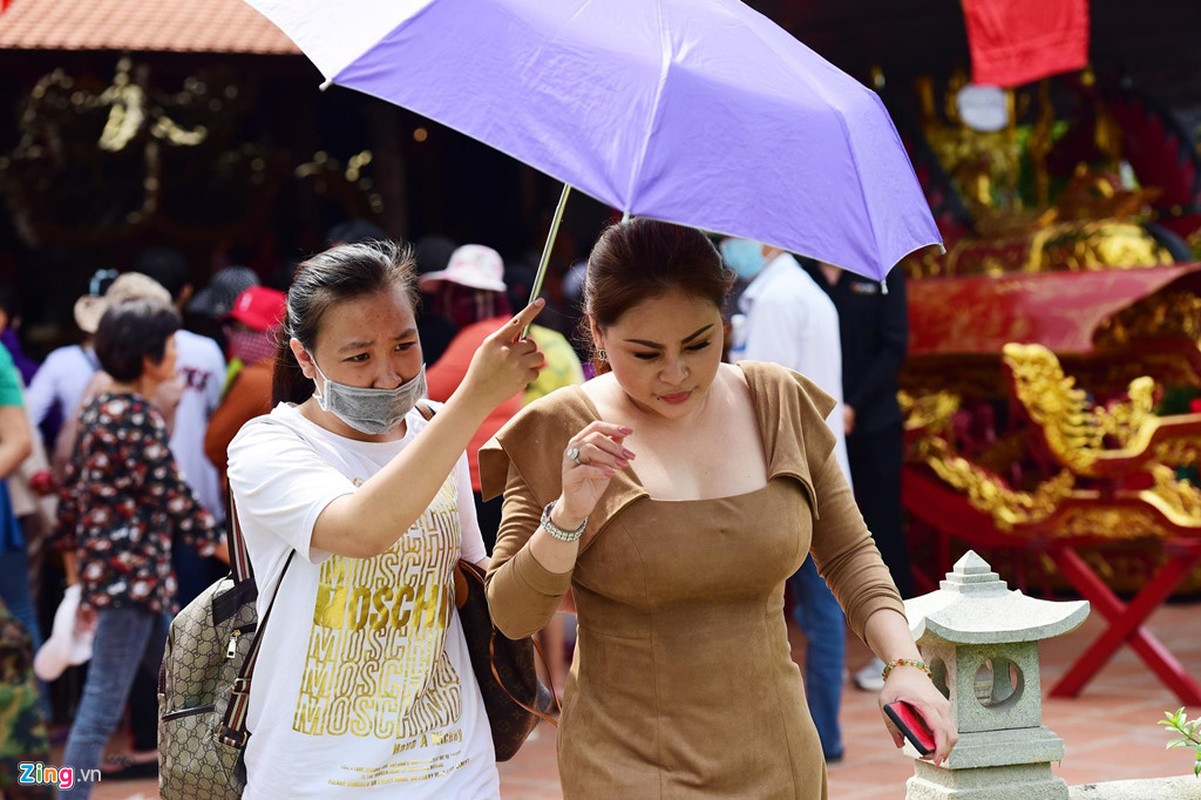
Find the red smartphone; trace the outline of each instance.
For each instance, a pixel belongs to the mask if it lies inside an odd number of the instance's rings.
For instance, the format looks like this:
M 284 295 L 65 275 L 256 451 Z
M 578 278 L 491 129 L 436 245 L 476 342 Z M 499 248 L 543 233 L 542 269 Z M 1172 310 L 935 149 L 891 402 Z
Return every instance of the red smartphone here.
M 911 744 L 924 756 L 933 753 L 936 748 L 935 740 L 932 732 L 921 716 L 912 705 L 904 701 L 895 701 L 884 706 L 885 712 Z

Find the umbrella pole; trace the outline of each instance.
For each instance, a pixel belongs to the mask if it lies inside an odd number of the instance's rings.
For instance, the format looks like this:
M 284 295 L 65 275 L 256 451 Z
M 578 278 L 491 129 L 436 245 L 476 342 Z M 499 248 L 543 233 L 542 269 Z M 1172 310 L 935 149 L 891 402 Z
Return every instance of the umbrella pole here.
M 531 290 L 529 301 L 533 302 L 540 294 L 549 262 L 551 252 L 564 212 L 567 200 L 571 190 L 571 186 L 565 182 L 553 217 L 538 269 Z M 522 332 L 523 337 L 528 336 L 529 325 Z

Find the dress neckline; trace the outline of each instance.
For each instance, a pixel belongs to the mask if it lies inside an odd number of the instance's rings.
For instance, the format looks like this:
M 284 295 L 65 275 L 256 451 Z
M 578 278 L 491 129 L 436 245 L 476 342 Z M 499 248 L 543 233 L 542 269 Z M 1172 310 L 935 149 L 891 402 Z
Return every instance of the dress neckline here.
M 764 485 L 750 491 L 737 494 L 708 497 L 675 499 L 654 497 L 646 488 L 632 465 L 626 468 L 633 484 L 652 502 L 670 504 L 697 503 L 719 501 L 732 501 L 742 498 L 747 498 L 765 492 L 770 486 L 774 477 L 771 470 L 772 458 L 768 453 L 767 464 L 768 479 Z M 763 421 L 759 412 L 756 389 L 754 382 L 740 363 L 732 365 L 740 370 L 751 394 L 753 409 L 760 434 L 764 439 Z M 593 421 L 601 421 L 601 416 L 599 410 L 580 384 L 571 387 L 582 401 Z

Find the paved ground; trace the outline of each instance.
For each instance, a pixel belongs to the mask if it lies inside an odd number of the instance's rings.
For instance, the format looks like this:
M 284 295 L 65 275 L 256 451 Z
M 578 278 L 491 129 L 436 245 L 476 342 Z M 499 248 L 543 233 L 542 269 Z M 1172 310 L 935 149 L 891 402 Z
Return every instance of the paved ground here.
M 1124 647 L 1078 699 L 1043 701 L 1044 724 L 1066 740 L 1066 758 L 1052 770 L 1071 784 L 1111 780 L 1191 774 L 1191 750 L 1164 748 L 1170 736 L 1155 722 L 1181 704 L 1144 667 L 1132 650 Z M 831 800 L 897 800 L 904 796 L 905 782 L 912 773 L 912 762 L 894 748 L 881 723 L 874 696 L 848 687 L 844 693 L 844 733 L 847 754 L 843 763 L 830 767 Z M 500 767 L 504 800 L 550 800 L 559 798 L 553 729 L 544 724 L 516 758 Z M 1150 628 L 1195 677 L 1201 677 L 1201 606 L 1201 602 L 1162 607 L 1151 617 Z M 1077 655 L 1102 631 L 1103 625 L 1095 614 L 1080 630 L 1042 645 L 1044 694 Z M 152 780 L 102 783 L 92 795 L 97 800 L 150 800 L 157 797 L 156 785 Z M 853 666 L 866 661 L 866 649 L 852 637 L 848 657 Z M 1201 708 L 1189 708 L 1192 718 L 1201 713 Z M 794 645 L 801 642 L 800 634 L 795 634 Z

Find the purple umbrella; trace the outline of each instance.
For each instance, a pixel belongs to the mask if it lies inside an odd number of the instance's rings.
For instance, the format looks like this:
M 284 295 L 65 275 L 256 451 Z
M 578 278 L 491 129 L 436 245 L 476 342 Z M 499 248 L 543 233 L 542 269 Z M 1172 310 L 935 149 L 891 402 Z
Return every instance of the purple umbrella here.
M 733 0 L 247 0 L 290 35 L 331 82 L 386 99 L 486 143 L 622 211 L 762 241 L 879 279 L 906 253 L 941 240 L 896 130 L 878 97 L 757 12 Z

